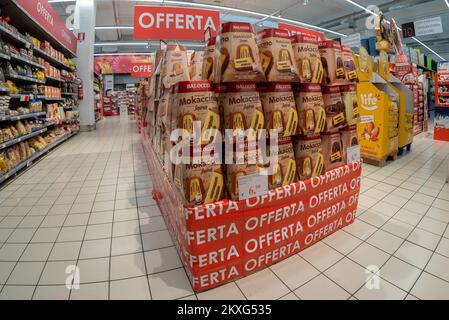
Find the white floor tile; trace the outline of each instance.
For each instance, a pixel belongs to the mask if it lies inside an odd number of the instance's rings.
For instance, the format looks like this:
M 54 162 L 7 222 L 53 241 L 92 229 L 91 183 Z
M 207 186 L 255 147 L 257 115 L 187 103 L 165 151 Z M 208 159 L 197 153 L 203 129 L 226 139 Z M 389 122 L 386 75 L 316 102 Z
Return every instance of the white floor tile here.
M 343 258 L 343 255 L 323 242 L 318 242 L 313 246 L 307 249 L 300 253 L 303 258 L 310 263 L 316 268 L 321 271 L 323 271 L 327 269 L 334 264 Z
M 367 243 L 360 244 L 361 245 L 348 255 L 348 259 L 349 258 L 365 268 L 372 266 L 376 266 L 380 269 L 381 266 L 389 259 L 390 255 L 379 249 Z
M 145 257 L 146 266 L 148 274 L 158 273 L 182 267 L 182 263 L 177 252 L 175 247 L 169 247 L 169 248 L 153 250 L 154 251 L 148 251 L 144 253 Z
M 70 292 L 70 290 L 68 290 L 66 286 L 59 285 L 61 286 L 40 286 L 36 287 L 36 291 L 35 291 L 33 296 L 33 300 L 68 300 Z
M 449 283 L 438 278 L 425 272 L 420 277 L 411 291 L 412 294 L 418 298 L 424 300 L 447 300 L 449 295 Z
M 135 277 L 142 276 L 146 275 L 146 271 L 143 253 L 138 253 L 136 254 L 124 255 L 113 257 L 111 257 L 111 261 L 110 280 L 117 280 Z
M 6 285 L 3 289 L 0 295 L 0 300 L 31 300 L 35 287 L 33 286 L 16 286 Z
M 147 276 L 140 277 L 131 279 L 112 281 L 110 283 L 110 299 L 115 300 L 151 300 L 151 298 Z
M 305 300 L 345 300 L 349 298 L 350 294 L 347 292 L 324 275 L 320 275 L 314 279 L 298 289 L 294 292 L 300 299 Z
M 393 257 L 380 269 L 380 276 L 391 283 L 405 291 L 409 291 L 422 272 L 421 270 L 413 266 L 394 257 Z
M 107 300 L 109 296 L 109 282 L 100 282 L 102 283 L 81 284 L 79 290 L 71 290 L 70 300 Z
M 197 294 L 199 300 L 215 300 L 213 301 L 220 300 L 245 300 L 245 297 L 234 282 L 229 283 L 214 289 Z M 288 295 L 291 295 L 295 296 L 292 293 Z M 296 296 L 296 300 L 298 299 Z
M 149 282 L 153 300 L 158 300 L 175 299 L 188 296 L 194 293 L 193 292 L 190 283 L 185 272 L 183 268 L 173 270 L 148 276 Z
M 432 251 L 435 250 L 439 242 L 441 237 L 427 231 L 417 228 L 410 234 L 410 235 L 407 239 L 408 241 L 423 247 Z
M 403 241 L 404 240 L 400 238 L 393 235 L 382 230 L 379 230 L 366 241 L 368 243 L 390 254 L 393 254 L 401 245 Z
M 379 287 L 367 286 L 363 286 L 354 296 L 359 300 L 403 300 L 407 296 L 407 292 L 406 292 L 384 280 L 380 278 Z
M 266 300 L 277 299 L 289 293 L 289 289 L 276 276 L 270 269 L 264 269 L 246 277 L 238 280 L 236 282 L 238 286 L 246 297 L 250 300 Z
M 425 271 L 444 280 L 449 282 L 449 258 L 443 256 L 438 254 L 434 254 L 430 260 L 428 264 L 425 269 Z
M 346 258 L 344 258 L 329 269 L 325 271 L 325 275 L 335 282 L 347 291 L 352 294 L 356 292 L 368 280 L 369 274 L 367 274 L 365 269 L 360 266 L 352 261 Z
M 294 255 L 274 265 L 270 268 L 277 276 L 290 290 L 294 290 L 318 275 L 320 272 L 305 260 L 298 255 Z M 299 269 L 302 272 L 298 272 Z

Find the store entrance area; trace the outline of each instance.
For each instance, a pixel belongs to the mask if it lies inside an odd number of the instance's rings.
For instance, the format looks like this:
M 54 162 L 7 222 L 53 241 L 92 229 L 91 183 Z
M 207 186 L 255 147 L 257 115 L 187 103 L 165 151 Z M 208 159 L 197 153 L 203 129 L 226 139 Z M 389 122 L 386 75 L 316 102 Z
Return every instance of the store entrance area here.
M 449 143 L 435 142 L 431 137 L 417 136 L 412 151 L 383 169 L 364 164 L 358 216 L 353 225 L 339 231 L 308 249 L 266 269 L 206 292 L 195 294 L 157 206 L 151 198 L 152 183 L 135 121 L 117 117 L 103 119 L 95 132 L 82 133 L 66 142 L 0 190 L 0 299 L 302 299 L 430 299 L 447 298 L 449 294 L 449 187 L 445 182 Z M 370 290 L 369 285 L 375 286 L 380 284 L 379 290 Z M 79 290 L 72 282 L 79 279 Z

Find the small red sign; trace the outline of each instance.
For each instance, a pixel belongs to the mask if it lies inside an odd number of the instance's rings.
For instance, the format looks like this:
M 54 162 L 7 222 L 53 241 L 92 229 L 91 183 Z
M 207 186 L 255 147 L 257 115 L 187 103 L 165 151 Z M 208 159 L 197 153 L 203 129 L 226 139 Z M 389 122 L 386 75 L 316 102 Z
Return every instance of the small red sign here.
M 77 37 L 80 42 L 85 40 L 86 36 L 86 33 L 85 32 L 82 32 L 78 33 Z
M 296 34 L 312 35 L 317 37 L 319 42 L 323 41 L 326 39 L 324 35 L 324 33 L 317 31 L 297 26 L 283 23 L 279 21 L 278 26 L 279 29 L 283 29 L 289 31 L 291 37 L 292 36 Z
M 168 40 L 204 40 L 204 33 L 209 27 L 213 36 L 216 36 L 220 23 L 220 15 L 219 11 L 213 10 L 209 10 L 162 6 L 135 6 L 134 27 L 134 39 L 137 40 L 163 39 Z
M 131 67 L 131 76 L 140 78 L 143 77 L 150 77 L 152 76 L 153 68 L 153 64 L 151 63 L 142 63 L 138 62 L 140 63 L 133 63 Z

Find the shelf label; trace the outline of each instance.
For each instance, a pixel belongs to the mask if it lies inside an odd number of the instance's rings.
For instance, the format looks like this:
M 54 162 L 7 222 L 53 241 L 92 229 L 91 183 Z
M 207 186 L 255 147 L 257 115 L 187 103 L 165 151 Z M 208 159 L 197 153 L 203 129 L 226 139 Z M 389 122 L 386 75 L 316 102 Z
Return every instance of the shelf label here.
M 239 200 L 245 200 L 256 197 L 262 196 L 268 193 L 269 190 L 268 185 L 268 175 L 258 173 L 252 175 L 242 176 L 238 178 Z

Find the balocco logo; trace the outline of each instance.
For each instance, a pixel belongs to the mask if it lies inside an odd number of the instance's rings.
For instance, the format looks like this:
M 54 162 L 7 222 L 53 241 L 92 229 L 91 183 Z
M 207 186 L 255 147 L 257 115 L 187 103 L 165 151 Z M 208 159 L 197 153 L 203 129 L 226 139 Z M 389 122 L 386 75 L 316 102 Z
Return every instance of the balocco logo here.
M 163 28 L 167 29 L 172 28 L 183 30 L 206 30 L 209 28 L 214 31 L 216 31 L 216 27 L 212 18 L 213 17 L 207 17 L 200 15 L 195 15 L 176 13 L 178 14 L 170 13 L 157 13 L 154 15 L 149 12 L 143 12 L 139 17 L 138 22 L 140 26 L 145 29 L 156 28 L 158 29 Z
M 187 85 L 187 89 L 209 89 L 211 88 L 209 83 L 192 83 L 194 84 L 189 84 Z

